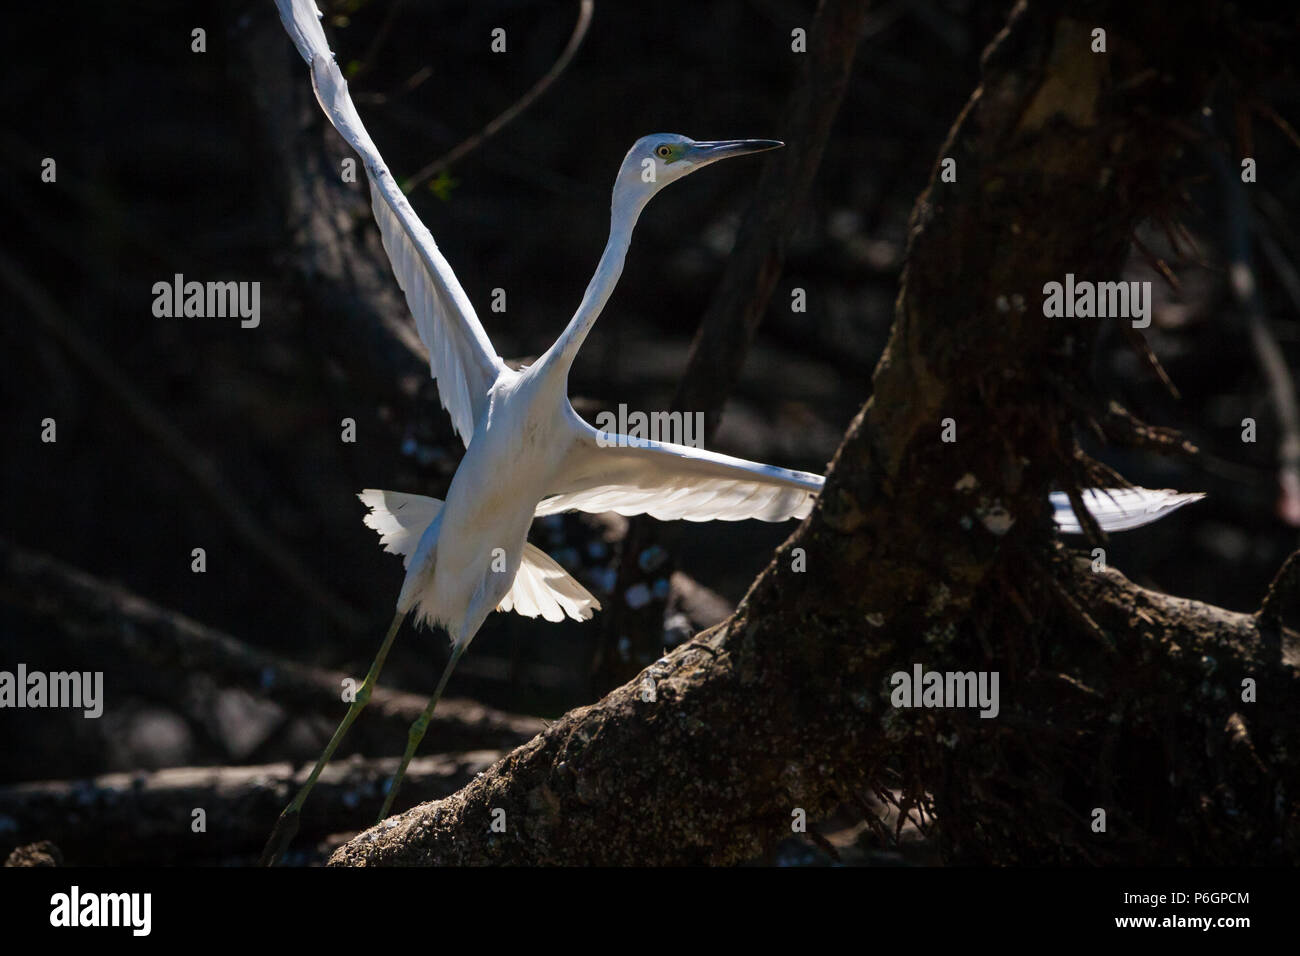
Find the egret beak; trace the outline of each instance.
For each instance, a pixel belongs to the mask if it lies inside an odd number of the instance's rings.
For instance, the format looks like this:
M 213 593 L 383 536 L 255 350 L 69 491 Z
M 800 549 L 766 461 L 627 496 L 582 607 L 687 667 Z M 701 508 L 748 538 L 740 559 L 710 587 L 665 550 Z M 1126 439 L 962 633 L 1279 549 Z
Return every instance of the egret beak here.
M 695 142 L 689 150 L 688 158 L 698 165 L 708 164 L 722 159 L 766 151 L 782 147 L 784 143 L 776 140 L 758 139 Z

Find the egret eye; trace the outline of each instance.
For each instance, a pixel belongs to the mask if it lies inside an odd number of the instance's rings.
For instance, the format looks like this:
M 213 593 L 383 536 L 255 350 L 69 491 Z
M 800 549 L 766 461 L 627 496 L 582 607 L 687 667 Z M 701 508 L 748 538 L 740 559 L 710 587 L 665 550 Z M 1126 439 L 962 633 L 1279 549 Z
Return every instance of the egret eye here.
M 660 158 L 667 159 L 671 156 L 672 152 L 670 147 L 665 144 L 656 148 L 655 152 Z

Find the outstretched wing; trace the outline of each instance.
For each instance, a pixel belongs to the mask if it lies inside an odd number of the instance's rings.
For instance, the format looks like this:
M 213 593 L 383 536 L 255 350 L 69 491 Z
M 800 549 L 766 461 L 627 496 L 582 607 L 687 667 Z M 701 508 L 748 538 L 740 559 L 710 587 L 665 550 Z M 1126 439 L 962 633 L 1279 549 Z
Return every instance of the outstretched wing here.
M 821 476 L 743 460 L 685 446 L 629 438 L 598 432 L 574 414 L 569 418 L 575 429 L 573 443 L 561 470 L 561 488 L 538 504 L 536 517 L 572 510 L 591 512 L 614 512 L 624 515 L 647 514 L 662 520 L 686 519 L 691 521 L 756 519 L 774 521 L 806 517 L 825 481 Z M 1105 532 L 1129 530 L 1157 521 L 1184 505 L 1203 498 L 1204 494 L 1137 488 L 1084 490 L 1084 505 Z M 1050 497 L 1058 530 L 1072 535 L 1082 531 L 1065 493 L 1055 492 Z
M 1086 489 L 1081 495 L 1084 506 L 1095 519 L 1102 530 L 1107 532 L 1128 530 L 1157 521 L 1184 505 L 1205 497 L 1204 493 L 1182 493 L 1167 489 L 1156 490 L 1134 487 L 1109 489 Z M 1053 492 L 1050 496 L 1058 529 L 1063 533 L 1079 535 L 1083 531 L 1065 492 Z
M 444 257 L 397 184 L 362 123 L 328 44 L 313 0 L 276 0 L 282 21 L 311 70 L 313 87 L 319 103 L 329 120 L 364 161 L 370 183 L 373 210 L 385 248 L 416 323 L 418 334 L 429 352 L 431 375 L 436 379 L 441 401 L 466 445 L 471 441 L 475 423 L 488 400 L 488 392 L 505 365 L 497 356 L 464 291 Z
M 565 511 L 614 512 L 623 515 L 647 514 L 657 519 L 698 521 L 755 519 L 772 522 L 807 516 L 825 480 L 821 476 L 743 460 L 691 447 L 600 433 L 578 418 L 576 437 L 561 470 L 561 488 L 538 504 L 536 517 Z

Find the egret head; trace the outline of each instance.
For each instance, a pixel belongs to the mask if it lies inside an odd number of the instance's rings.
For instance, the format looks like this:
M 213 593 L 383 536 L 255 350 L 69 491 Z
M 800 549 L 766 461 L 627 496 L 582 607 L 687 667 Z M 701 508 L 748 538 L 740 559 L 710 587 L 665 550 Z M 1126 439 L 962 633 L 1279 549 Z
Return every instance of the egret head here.
M 718 160 L 774 149 L 785 145 L 777 140 L 755 139 L 715 141 L 695 141 L 681 134 L 650 134 L 637 140 L 623 161 L 615 186 L 615 206 L 623 198 L 633 200 L 640 206 L 666 185 Z

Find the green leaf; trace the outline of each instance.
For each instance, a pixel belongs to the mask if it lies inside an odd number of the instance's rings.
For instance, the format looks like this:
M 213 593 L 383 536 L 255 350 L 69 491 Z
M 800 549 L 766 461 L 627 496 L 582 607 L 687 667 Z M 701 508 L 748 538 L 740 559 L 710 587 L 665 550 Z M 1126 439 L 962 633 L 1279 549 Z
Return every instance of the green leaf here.
M 449 201 L 452 190 L 459 185 L 459 181 L 450 176 L 447 171 L 443 170 L 429 183 L 428 188 L 436 197 L 443 201 Z

